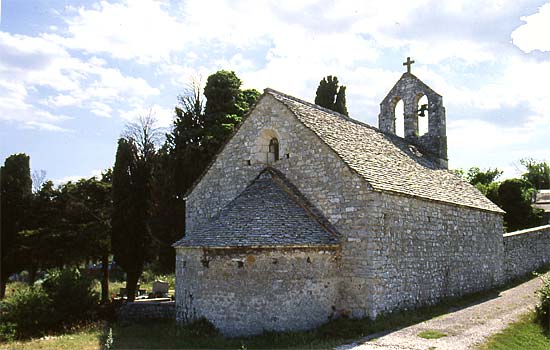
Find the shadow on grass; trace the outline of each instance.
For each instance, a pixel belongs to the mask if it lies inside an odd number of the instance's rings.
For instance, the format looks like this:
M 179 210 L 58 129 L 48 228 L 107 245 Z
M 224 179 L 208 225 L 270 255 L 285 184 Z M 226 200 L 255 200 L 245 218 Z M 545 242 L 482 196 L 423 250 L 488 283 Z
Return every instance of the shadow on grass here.
M 258 336 L 235 338 L 225 338 L 213 330 L 206 323 L 197 327 L 181 326 L 170 320 L 152 321 L 131 324 L 111 323 L 112 331 L 113 349 L 155 349 L 210 348 L 223 349 L 227 348 L 256 349 L 276 348 L 280 349 L 305 348 L 313 349 L 320 348 L 331 348 L 357 340 L 366 341 L 417 323 L 452 312 L 460 310 L 498 297 L 502 291 L 509 289 L 534 278 L 532 273 L 521 278 L 516 279 L 501 287 L 457 298 L 448 299 L 435 305 L 421 307 L 411 310 L 404 310 L 382 315 L 374 320 L 368 319 L 352 319 L 342 318 L 330 321 L 313 330 L 296 332 L 266 332 Z M 101 339 L 104 345 L 108 338 L 108 332 Z M 546 272 L 550 269 L 545 267 L 537 272 Z

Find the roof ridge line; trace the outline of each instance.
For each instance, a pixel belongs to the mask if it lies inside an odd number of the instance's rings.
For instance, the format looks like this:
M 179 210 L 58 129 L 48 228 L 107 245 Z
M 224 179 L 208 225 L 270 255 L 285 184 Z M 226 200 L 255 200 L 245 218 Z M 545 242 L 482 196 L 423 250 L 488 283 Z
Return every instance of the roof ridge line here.
M 340 117 L 344 119 L 368 128 L 385 135 L 402 140 L 406 143 L 410 145 L 416 146 L 408 141 L 403 137 L 387 132 L 385 132 L 374 126 L 367 123 L 351 117 L 332 110 L 304 100 L 268 87 L 264 89 L 264 93 L 274 93 L 286 98 L 306 105 L 310 107 L 315 108 L 330 114 Z

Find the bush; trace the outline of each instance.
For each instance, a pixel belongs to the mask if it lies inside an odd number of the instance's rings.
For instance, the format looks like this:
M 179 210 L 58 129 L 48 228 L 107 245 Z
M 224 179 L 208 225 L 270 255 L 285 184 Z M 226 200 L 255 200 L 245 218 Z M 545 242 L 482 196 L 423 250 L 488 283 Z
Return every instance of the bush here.
M 16 330 L 17 325 L 15 323 L 11 322 L 6 322 L 4 321 L 0 323 L 0 341 L 7 342 L 11 342 L 15 340 L 16 339 L 17 329 Z
M 46 293 L 39 287 L 29 287 L 25 286 L 15 291 L 7 298 L 2 301 L 2 313 L 1 311 L 2 325 L 1 331 L 3 337 L 29 337 L 42 335 L 45 330 L 49 329 L 54 325 L 51 318 L 52 312 L 52 304 Z
M 53 306 L 53 312 L 51 316 L 55 324 L 62 326 L 69 326 L 81 321 L 90 320 L 94 318 L 97 309 L 99 298 L 97 293 L 93 289 L 93 280 L 81 275 L 78 269 L 74 269 L 62 270 L 56 269 L 48 271 L 48 276 L 42 284 L 42 287 L 50 299 Z
M 51 270 L 41 286 L 28 287 L 23 285 L 2 301 L 0 317 L 2 321 L 0 329 L 0 338 L 7 340 L 15 338 L 25 338 L 39 336 L 49 331 L 54 331 L 73 326 L 80 322 L 91 320 L 96 316 L 98 301 L 98 294 L 92 290 L 92 281 L 80 275 L 79 270 Z
M 539 301 L 535 309 L 535 313 L 537 322 L 541 324 L 545 329 L 549 329 L 550 323 L 550 274 L 537 274 L 542 280 L 543 283 L 541 287 L 536 293 L 539 299 Z

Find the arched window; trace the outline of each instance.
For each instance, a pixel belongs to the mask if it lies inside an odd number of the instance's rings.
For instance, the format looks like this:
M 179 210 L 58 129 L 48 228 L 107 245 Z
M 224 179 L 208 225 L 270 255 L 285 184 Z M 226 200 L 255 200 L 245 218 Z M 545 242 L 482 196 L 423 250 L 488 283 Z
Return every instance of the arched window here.
M 405 135 L 405 126 L 404 117 L 405 109 L 404 102 L 402 99 L 398 99 L 395 103 L 394 111 L 395 119 L 395 135 L 402 137 L 406 136 Z
M 254 164 L 258 163 L 267 165 L 272 164 L 280 160 L 281 155 L 285 150 L 285 145 L 284 141 L 281 141 L 280 135 L 276 131 L 272 129 L 263 129 L 258 136 L 253 146 L 252 151 L 252 157 Z
M 270 140 L 269 145 L 269 159 L 273 159 L 273 161 L 278 161 L 279 159 L 279 143 L 277 139 L 277 138 L 274 137 Z

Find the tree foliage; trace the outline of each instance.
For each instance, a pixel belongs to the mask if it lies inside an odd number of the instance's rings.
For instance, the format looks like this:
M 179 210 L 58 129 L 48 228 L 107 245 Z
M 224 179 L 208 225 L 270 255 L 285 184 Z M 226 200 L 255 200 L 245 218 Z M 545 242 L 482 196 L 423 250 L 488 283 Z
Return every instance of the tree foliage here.
M 509 179 L 502 182 L 497 181 L 503 172 L 497 168 L 493 169 L 482 170 L 477 167 L 472 167 L 465 174 L 463 170 L 454 171 L 460 176 L 464 177 L 470 184 L 474 185 L 477 189 L 507 213 L 504 216 L 504 223 L 508 232 L 537 226 L 542 224 L 542 214 L 540 210 L 533 207 L 531 201 L 534 189 L 531 183 L 525 179 Z
M 540 210 L 532 207 L 531 203 L 532 193 L 532 189 L 527 181 L 520 179 L 510 179 L 502 182 L 498 189 L 498 204 L 506 213 L 504 218 L 508 232 L 541 225 L 542 221 L 542 214 Z
M 550 166 L 547 162 L 537 161 L 532 158 L 525 158 L 520 160 L 520 164 L 524 166 L 527 170 L 522 176 L 522 178 L 530 183 L 532 187 L 538 190 L 543 189 L 550 189 Z
M 119 139 L 112 181 L 113 209 L 111 222 L 112 230 L 111 241 L 115 260 L 127 274 L 126 285 L 129 301 L 134 300 L 137 283 L 143 271 L 144 265 L 151 258 L 153 238 L 151 232 L 151 218 L 153 210 L 153 173 L 157 156 L 155 143 L 159 131 L 154 126 L 154 118 L 150 115 L 140 119 L 138 123 L 129 125 L 123 138 Z
M 209 164 L 220 148 L 227 140 L 261 94 L 255 89 L 241 90 L 241 81 L 234 72 L 221 70 L 208 77 L 203 94 L 201 90 L 201 83 L 199 79 L 192 80 L 178 98 L 178 104 L 175 108 L 175 118 L 172 130 L 166 137 L 166 142 L 158 153 L 154 183 L 154 211 L 152 222 L 154 235 L 158 245 L 158 254 L 161 267 L 166 270 L 173 269 L 175 256 L 171 244 L 184 233 L 185 204 L 184 199 L 185 195 Z
M 30 172 L 29 157 L 24 154 L 15 154 L 7 158 L 0 170 L 0 191 L 1 233 L 0 237 L 1 241 L 0 260 L 0 298 L 4 297 L 7 278 L 18 269 L 17 263 L 18 233 L 22 230 L 26 228 L 26 217 L 29 213 L 32 197 L 32 182 Z
M 327 108 L 342 114 L 348 115 L 346 104 L 346 99 L 345 95 L 346 87 L 344 86 L 338 86 L 338 79 L 335 75 L 334 77 L 330 75 L 323 78 L 320 82 L 316 92 L 315 103 L 316 104 L 322 107 Z

